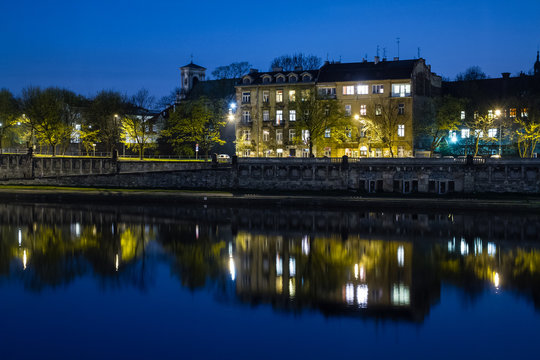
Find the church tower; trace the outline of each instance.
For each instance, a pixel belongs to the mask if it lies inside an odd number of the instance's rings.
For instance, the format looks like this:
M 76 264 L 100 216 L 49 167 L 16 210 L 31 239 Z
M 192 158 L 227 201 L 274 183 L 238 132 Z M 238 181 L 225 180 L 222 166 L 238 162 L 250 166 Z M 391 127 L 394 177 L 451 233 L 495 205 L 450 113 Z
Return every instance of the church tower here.
M 205 74 L 206 68 L 195 64 L 191 61 L 190 63 L 180 68 L 181 74 L 181 85 L 180 100 L 185 99 L 187 95 L 196 84 L 200 81 L 205 81 Z
M 536 61 L 534 65 L 534 75 L 539 76 L 540 76 L 540 51 L 537 51 L 537 56 Z

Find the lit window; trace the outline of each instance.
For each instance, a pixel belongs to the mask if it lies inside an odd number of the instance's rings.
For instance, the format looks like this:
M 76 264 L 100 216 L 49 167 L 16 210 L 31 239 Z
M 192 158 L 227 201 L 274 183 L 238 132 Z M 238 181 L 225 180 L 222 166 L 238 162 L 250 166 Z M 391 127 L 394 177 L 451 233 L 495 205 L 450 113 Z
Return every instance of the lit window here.
M 296 100 L 295 91 L 296 90 L 290 90 L 289 93 L 289 100 L 290 102 L 294 102 Z
M 375 115 L 378 116 L 382 115 L 382 106 L 380 105 L 376 105 L 375 110 Z
M 263 140 L 264 142 L 268 142 L 269 140 L 269 130 L 263 130 Z
M 290 257 L 289 260 L 289 275 L 290 277 L 294 277 L 296 274 L 296 262 L 294 257 Z
M 301 93 L 301 101 L 305 101 L 309 98 L 310 94 L 310 91 L 308 90 L 302 90 Z
M 283 157 L 283 149 L 279 148 L 277 150 L 276 148 L 276 153 L 277 157 Z
M 269 101 L 269 91 L 263 91 L 263 101 L 264 103 L 268 103 Z
M 522 108 L 521 111 L 521 117 L 528 117 L 528 108 Z
M 396 156 L 400 157 L 404 157 L 404 147 L 402 146 L 398 146 L 397 149 L 398 155 Z
M 372 85 L 372 93 L 375 94 L 383 94 L 384 92 L 384 85 Z
M 460 118 L 461 120 L 465 120 L 465 115 L 466 115 L 465 111 L 461 111 L 460 114 Z
M 367 156 L 368 154 L 368 150 L 366 146 L 362 146 L 361 148 L 360 146 L 360 156 Z
M 245 142 L 247 142 L 251 141 L 251 130 L 243 130 L 243 137 Z
M 263 121 L 269 121 L 270 119 L 270 117 L 269 110 L 263 110 Z
M 488 137 L 493 137 L 491 138 L 497 137 L 497 129 L 495 128 L 490 128 L 492 129 L 488 129 Z
M 398 285 L 394 283 L 391 295 L 391 301 L 393 305 L 403 306 L 405 305 L 409 305 L 410 303 L 410 291 L 407 285 L 401 284 Z
M 242 103 L 250 103 L 250 99 L 251 93 L 249 92 L 243 92 L 242 95 Z
M 354 95 L 354 86 L 343 86 L 343 95 Z
M 475 137 L 477 137 L 482 138 L 483 136 L 483 131 L 481 130 L 475 130 L 474 133 L 475 133 Z
M 283 102 L 283 90 L 276 90 L 276 102 Z
M 283 123 L 283 110 L 276 110 L 276 120 L 275 124 L 278 125 L 284 124 Z
M 397 258 L 398 266 L 403 267 L 404 265 L 404 248 L 401 244 L 398 248 L 397 253 Z
M 283 130 L 281 129 L 277 129 L 276 132 L 276 140 L 277 144 L 282 144 L 283 140 Z
M 404 104 L 398 104 L 398 115 L 404 115 L 405 113 Z
M 345 114 L 348 116 L 352 115 L 351 114 L 351 105 L 345 105 Z
M 289 110 L 289 121 L 296 121 L 296 110 Z
M 411 88 L 410 84 L 393 84 L 392 87 L 392 96 L 395 97 L 401 97 L 410 96 Z
M 251 115 L 249 110 L 245 110 L 247 111 L 243 111 L 243 121 L 246 122 L 251 122 Z
M 494 118 L 493 111 L 494 110 L 488 110 L 488 119 L 492 119 Z
M 360 105 L 360 115 L 364 116 L 367 115 L 367 105 Z
M 456 143 L 457 141 L 457 133 L 456 131 L 452 131 L 450 130 L 449 132 L 449 136 L 450 140 L 452 143 Z
M 276 274 L 277 276 L 281 276 L 283 273 L 283 262 L 281 257 L 280 257 L 278 253 L 276 256 Z
M 294 141 L 295 135 L 295 129 L 289 129 L 289 141 Z
M 362 95 L 367 95 L 368 93 L 368 85 L 358 85 L 357 88 L 357 94 Z
M 327 128 L 326 130 L 325 128 L 325 138 L 330 138 L 331 136 L 331 129 Z
M 517 114 L 516 108 L 510 108 L 509 114 L 510 118 L 516 118 L 516 114 Z
M 405 125 L 403 124 L 399 124 L 398 127 L 398 136 L 400 137 L 404 137 L 405 135 Z

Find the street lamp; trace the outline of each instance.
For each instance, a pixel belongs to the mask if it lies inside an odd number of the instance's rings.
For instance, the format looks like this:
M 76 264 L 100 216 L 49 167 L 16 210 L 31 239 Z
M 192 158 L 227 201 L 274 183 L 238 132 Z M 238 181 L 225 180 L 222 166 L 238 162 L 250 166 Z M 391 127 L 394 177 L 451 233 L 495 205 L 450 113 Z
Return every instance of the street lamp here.
M 501 111 L 500 109 L 496 109 L 495 111 L 495 115 L 499 122 L 499 135 L 498 133 L 499 139 L 499 156 L 503 155 L 502 154 L 502 122 L 500 117 L 501 115 Z
M 355 114 L 354 117 L 355 120 L 359 120 L 359 118 L 360 118 L 358 114 Z

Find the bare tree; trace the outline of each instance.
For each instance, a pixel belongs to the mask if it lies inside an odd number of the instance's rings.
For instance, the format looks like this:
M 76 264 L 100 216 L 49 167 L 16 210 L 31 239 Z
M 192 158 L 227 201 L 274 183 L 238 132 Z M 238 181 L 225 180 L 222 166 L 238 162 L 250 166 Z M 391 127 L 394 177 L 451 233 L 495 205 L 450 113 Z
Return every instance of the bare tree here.
M 223 79 L 235 79 L 240 77 L 248 72 L 251 66 L 248 62 L 236 62 L 228 65 L 222 66 L 217 67 L 212 73 L 213 77 L 218 80 Z
M 125 115 L 122 121 L 122 126 L 123 130 L 122 139 L 125 145 L 138 150 L 141 161 L 144 157 L 144 151 L 155 144 L 156 137 L 151 120 L 155 115 L 150 110 L 154 104 L 155 100 L 146 89 L 141 89 L 136 94 L 131 97 L 130 102 L 132 109 L 129 114 Z
M 301 53 L 289 55 L 284 55 L 277 57 L 273 59 L 270 66 L 270 70 L 276 67 L 279 67 L 283 68 L 283 71 L 292 71 L 298 66 L 304 69 L 318 69 L 322 62 L 321 58 L 314 55 L 308 55 Z
M 485 79 L 488 77 L 487 76 L 482 70 L 479 66 L 471 66 L 463 72 L 459 73 L 456 77 L 456 81 L 461 81 L 474 80 Z
M 380 143 L 383 148 L 388 148 L 391 156 L 394 157 L 394 152 L 393 148 L 398 134 L 398 125 L 403 121 L 399 114 L 399 105 L 395 100 L 389 99 L 382 99 L 372 102 L 367 106 L 366 115 L 361 117 L 360 121 L 369 134 L 371 143 Z

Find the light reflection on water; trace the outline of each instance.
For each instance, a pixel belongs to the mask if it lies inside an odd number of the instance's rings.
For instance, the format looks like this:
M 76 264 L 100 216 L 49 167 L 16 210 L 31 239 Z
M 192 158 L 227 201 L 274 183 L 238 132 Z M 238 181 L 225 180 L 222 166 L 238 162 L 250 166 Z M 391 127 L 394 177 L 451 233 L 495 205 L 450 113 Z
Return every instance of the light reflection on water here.
M 167 286 L 189 292 L 205 289 L 207 307 L 243 308 L 254 313 L 253 305 L 264 305 L 280 313 L 300 314 L 302 319 L 317 316 L 381 321 L 390 320 L 422 326 L 446 299 L 442 298 L 443 288 L 453 285 L 467 302 L 481 304 L 505 293 L 527 301 L 506 301 L 506 311 L 523 311 L 523 307 L 534 309 L 536 325 L 540 325 L 538 317 L 540 306 L 540 217 L 533 215 L 398 213 L 366 211 L 339 212 L 257 209 L 134 208 L 107 206 L 83 209 L 50 205 L 17 206 L 5 205 L 0 208 L 0 292 L 6 294 L 23 285 L 26 302 L 39 301 L 44 291 L 62 296 L 63 289 L 77 288 L 88 277 L 99 286 L 100 291 L 85 289 L 97 297 L 111 292 L 131 303 L 133 291 L 144 293 L 161 293 L 164 280 Z M 7 306 L 0 308 L 0 315 L 10 317 Z M 453 310 L 457 315 L 465 310 L 456 305 Z M 158 269 L 169 268 L 170 278 Z

